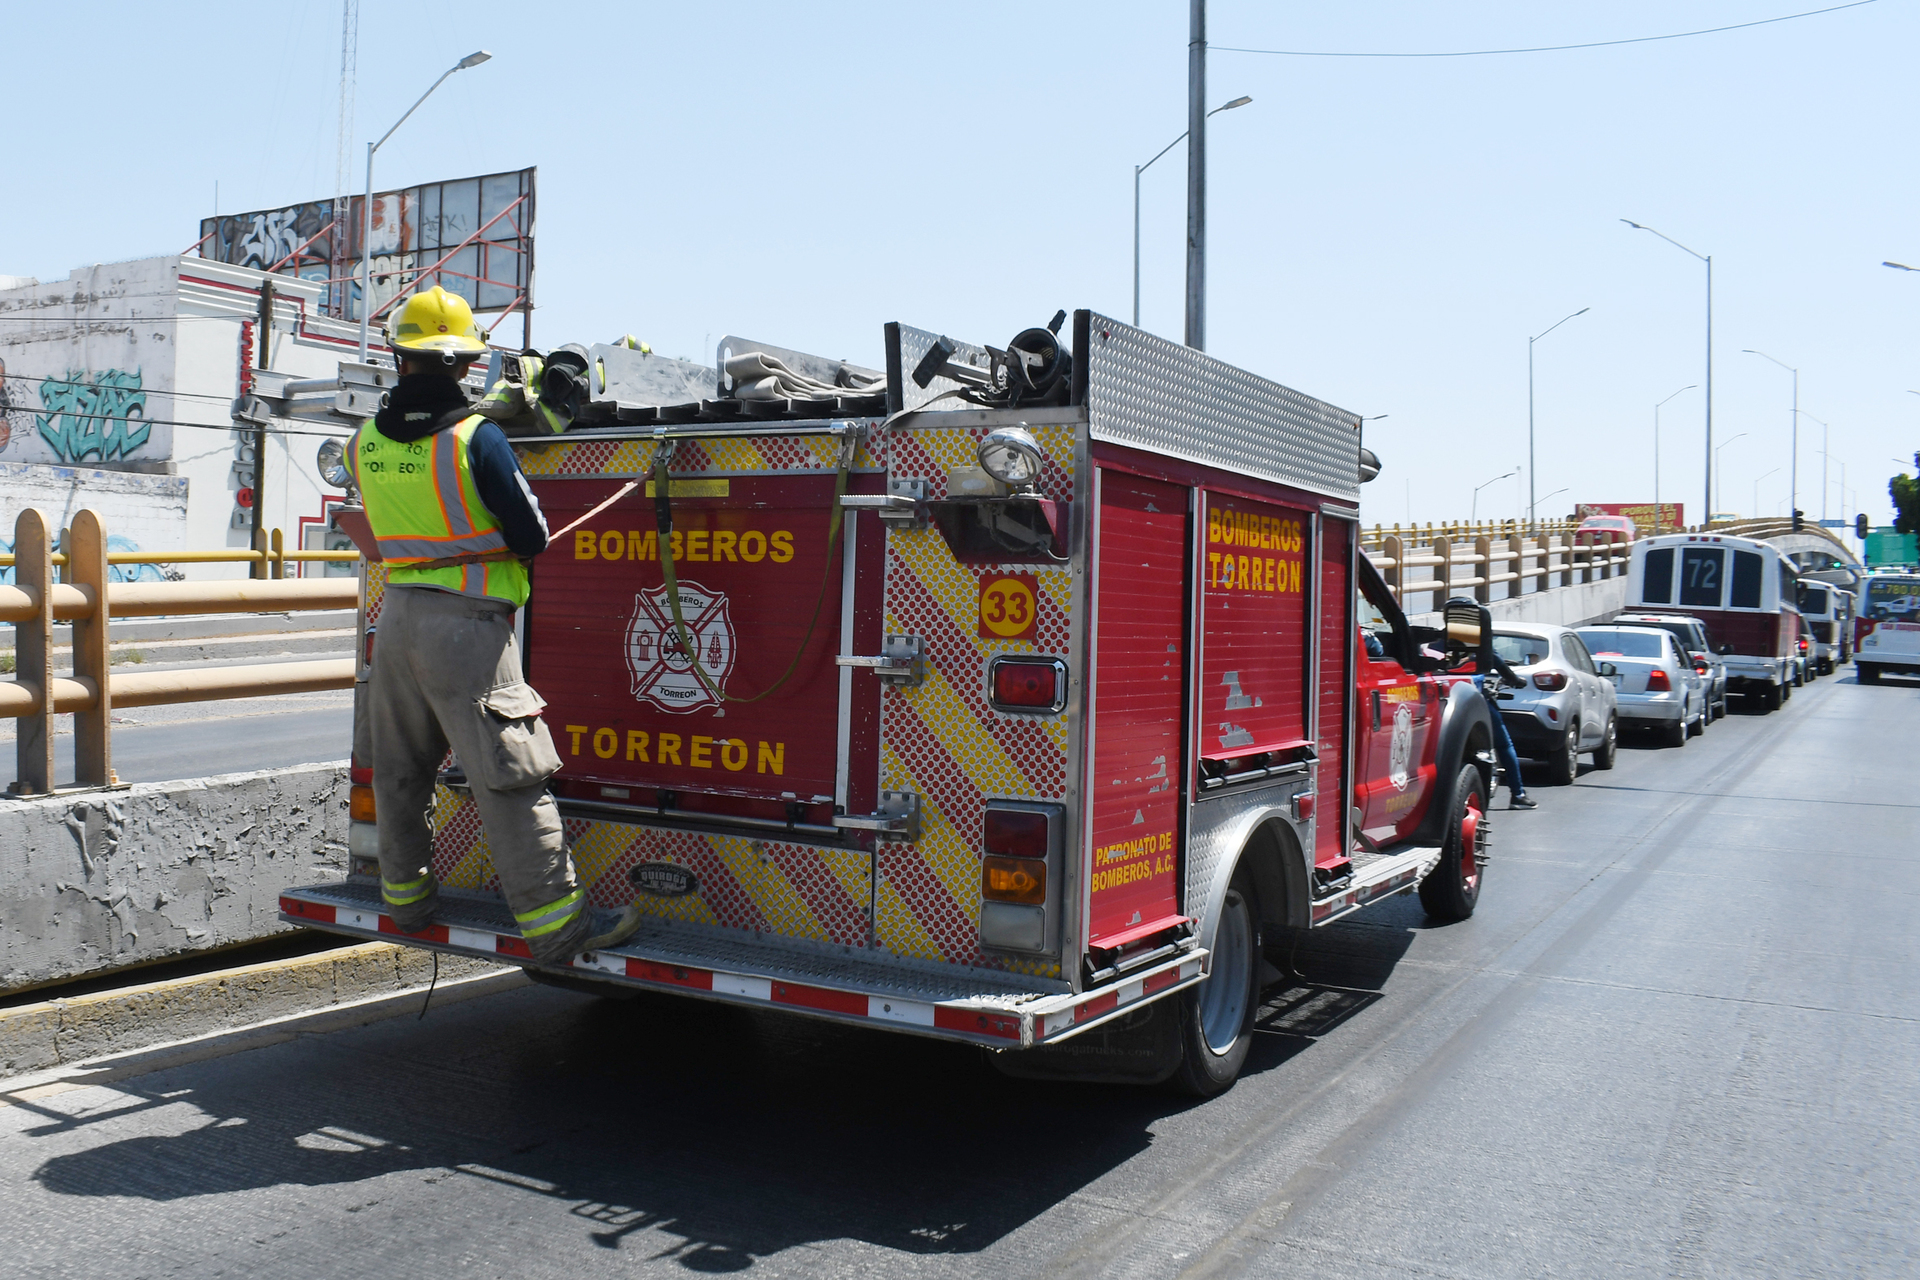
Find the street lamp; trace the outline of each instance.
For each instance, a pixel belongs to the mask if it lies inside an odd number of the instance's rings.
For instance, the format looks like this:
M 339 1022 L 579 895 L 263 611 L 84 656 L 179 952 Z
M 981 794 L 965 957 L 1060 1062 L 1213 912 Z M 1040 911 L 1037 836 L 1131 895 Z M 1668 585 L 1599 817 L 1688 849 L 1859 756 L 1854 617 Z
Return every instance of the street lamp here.
M 1140 254 L 1141 232 L 1141 175 L 1156 161 L 1188 137 L 1188 130 L 1182 133 L 1145 164 L 1135 166 L 1133 269 L 1133 325 L 1137 328 L 1140 324 Z M 1214 114 L 1246 105 L 1252 102 L 1251 96 L 1242 96 L 1224 104 L 1207 113 L 1208 119 Z
M 370 283 L 370 259 L 371 203 L 373 192 L 373 161 L 375 153 L 432 93 L 455 72 L 479 65 L 492 57 L 489 51 L 481 50 L 468 55 L 442 74 L 379 140 L 368 144 L 366 175 L 366 187 L 363 205 L 360 317 L 358 357 L 361 364 L 367 361 L 369 323 L 372 306 Z
M 1571 491 L 1569 487 L 1564 487 L 1550 493 L 1539 500 L 1542 503 L 1549 501 L 1559 494 Z
M 1718 476 L 1719 470 L 1717 454 L 1733 443 L 1750 433 L 1741 432 L 1730 438 L 1715 448 L 1713 473 Z M 1713 505 L 1710 501 L 1709 509 L 1703 528 L 1712 523 L 1713 516 Z
M 1533 496 L 1535 470 L 1534 427 L 1534 369 L 1533 352 L 1535 343 L 1569 320 L 1587 312 L 1590 308 L 1584 307 L 1579 311 L 1575 312 L 1550 326 L 1540 334 L 1529 338 L 1528 357 L 1529 385 L 1529 453 L 1528 464 L 1529 500 L 1528 520 L 1531 526 L 1536 520 L 1536 506 Z
M 1470 523 L 1477 522 L 1477 495 L 1479 491 L 1492 484 L 1518 474 L 1518 468 L 1499 475 L 1472 490 L 1472 501 L 1470 505 Z
M 1705 461 L 1708 473 L 1703 484 L 1708 509 L 1706 515 L 1710 524 L 1713 511 L 1713 469 L 1715 461 L 1712 424 L 1712 260 L 1710 255 L 1702 255 L 1650 227 L 1622 218 L 1622 222 L 1633 228 L 1648 231 L 1703 262 L 1705 266 L 1706 292 L 1705 433 Z
M 1743 349 L 1743 353 L 1758 355 L 1789 371 L 1793 376 L 1793 392 L 1790 470 L 1790 511 L 1797 511 L 1797 429 L 1800 412 L 1798 406 L 1798 369 L 1755 349 Z
M 1753 519 L 1758 519 L 1758 489 L 1761 481 L 1778 472 L 1780 468 L 1776 467 L 1756 478 L 1754 482 L 1754 493 L 1752 509 L 1754 513 Z
M 1823 525 L 1827 518 L 1827 490 L 1830 483 L 1828 472 L 1829 459 L 1826 447 L 1829 441 L 1830 429 L 1829 424 L 1809 413 L 1801 410 L 1800 415 L 1822 426 L 1822 443 L 1820 451 L 1823 459 L 1822 474 L 1822 499 L 1820 513 L 1820 519 Z
M 1912 272 L 1920 271 L 1920 268 L 1913 267 L 1908 265 L 1891 261 L 1883 261 L 1882 266 Z
M 1654 534 L 1659 534 L 1662 521 L 1663 510 L 1660 500 L 1659 469 L 1660 454 L 1659 437 L 1660 408 L 1667 402 L 1688 390 L 1694 389 L 1699 384 L 1691 384 L 1673 393 L 1654 406 Z

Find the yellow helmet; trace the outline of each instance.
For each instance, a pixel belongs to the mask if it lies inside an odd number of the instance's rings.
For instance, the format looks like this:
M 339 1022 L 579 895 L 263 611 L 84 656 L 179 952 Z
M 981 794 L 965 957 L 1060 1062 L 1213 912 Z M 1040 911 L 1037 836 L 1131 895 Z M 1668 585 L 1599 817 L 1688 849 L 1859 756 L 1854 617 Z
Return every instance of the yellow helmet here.
M 387 333 L 389 345 L 397 351 L 426 354 L 437 353 L 448 362 L 485 355 L 488 350 L 485 334 L 478 325 L 467 302 L 457 295 L 437 286 L 412 296 L 389 318 Z

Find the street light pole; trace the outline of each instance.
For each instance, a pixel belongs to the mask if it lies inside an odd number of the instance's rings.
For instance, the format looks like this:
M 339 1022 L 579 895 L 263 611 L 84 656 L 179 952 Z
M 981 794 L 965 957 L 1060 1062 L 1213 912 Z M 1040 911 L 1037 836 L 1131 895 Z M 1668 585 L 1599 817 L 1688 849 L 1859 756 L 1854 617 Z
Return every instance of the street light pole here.
M 1663 509 L 1660 500 L 1660 488 L 1659 473 L 1660 451 L 1659 437 L 1660 427 L 1660 409 L 1667 402 L 1688 390 L 1692 389 L 1699 384 L 1691 384 L 1673 393 L 1654 406 L 1654 532 L 1656 536 L 1660 531 L 1663 514 Z
M 1534 370 L 1533 351 L 1535 343 L 1569 320 L 1587 312 L 1591 307 L 1584 307 L 1579 311 L 1565 317 L 1538 335 L 1529 338 L 1528 354 L 1529 404 L 1529 443 L 1528 466 L 1529 500 L 1528 519 L 1530 527 L 1536 520 L 1535 502 L 1533 496 L 1535 484 L 1534 401 Z
M 1738 440 L 1745 437 L 1748 433 L 1742 432 L 1728 439 L 1715 449 L 1715 455 L 1714 472 L 1718 473 L 1717 453 Z M 1703 527 L 1711 522 L 1714 504 L 1710 501 L 1709 510 L 1707 514 L 1707 520 L 1703 522 Z
M 1743 349 L 1743 353 L 1758 355 L 1789 371 L 1793 377 L 1793 396 L 1790 438 L 1790 496 L 1789 513 L 1797 512 L 1797 430 L 1800 413 L 1798 406 L 1798 370 L 1763 352 L 1752 349 Z
M 1478 492 L 1492 484 L 1518 474 L 1518 468 L 1499 475 L 1472 490 L 1472 501 L 1470 505 L 1470 523 L 1477 522 L 1477 498 Z
M 1830 429 L 1828 424 L 1809 413 L 1802 411 L 1798 416 L 1804 416 L 1822 427 L 1822 443 L 1820 451 L 1823 459 L 1822 470 L 1822 496 L 1820 518 L 1823 525 L 1827 517 L 1827 490 L 1830 484 L 1828 469 L 1829 458 L 1827 451 Z
M 1190 0 L 1187 256 L 1184 342 L 1193 349 L 1204 351 L 1206 114 L 1204 106 L 1206 61 L 1205 0 Z
M 367 360 L 369 341 L 369 324 L 372 307 L 370 265 L 371 202 L 373 193 L 373 161 L 376 152 L 439 86 L 454 73 L 483 63 L 491 58 L 490 52 L 482 50 L 469 55 L 444 72 L 440 76 L 379 140 L 368 144 L 366 168 L 366 187 L 363 202 L 360 285 L 360 318 L 358 348 L 358 359 L 363 364 Z
M 1698 253 L 1650 227 L 1622 218 L 1622 222 L 1633 228 L 1648 231 L 1703 262 L 1705 269 L 1706 297 L 1706 350 L 1704 386 L 1705 390 L 1705 464 L 1707 472 L 1703 483 L 1704 495 L 1707 505 L 1703 527 L 1710 523 L 1713 512 L 1713 473 L 1716 459 L 1713 441 L 1713 408 L 1712 385 L 1713 360 L 1712 329 L 1712 257 Z
M 1189 131 L 1185 131 L 1144 164 L 1135 166 L 1134 173 L 1133 301 L 1133 326 L 1139 328 L 1140 321 L 1141 174 L 1156 161 L 1189 136 Z M 1208 116 L 1249 104 L 1253 99 L 1249 96 L 1241 96 L 1208 112 Z

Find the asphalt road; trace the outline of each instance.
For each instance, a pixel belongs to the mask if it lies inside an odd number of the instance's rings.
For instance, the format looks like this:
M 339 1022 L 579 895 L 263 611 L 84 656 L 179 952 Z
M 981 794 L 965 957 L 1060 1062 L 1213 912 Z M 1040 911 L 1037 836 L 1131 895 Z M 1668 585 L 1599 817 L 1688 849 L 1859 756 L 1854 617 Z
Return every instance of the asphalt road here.
M 664 998 L 619 1003 L 535 987 L 114 1082 L 0 1105 L 0 1273 L 9 1276 L 624 1276 L 748 1270 L 764 1276 L 1911 1276 L 1920 1253 L 1919 952 L 1915 939 L 1920 684 L 1861 688 L 1848 676 L 1819 681 L 1769 718 L 1736 714 L 1680 750 L 1630 743 L 1614 771 L 1539 790 L 1541 810 L 1500 815 L 1480 913 L 1467 923 L 1433 928 L 1410 897 L 1269 954 L 1300 972 L 1268 989 L 1260 1039 L 1236 1088 L 1204 1105 L 1150 1090 L 1011 1082 L 963 1048 Z
M 120 781 L 128 783 L 159 782 L 346 759 L 352 746 L 351 691 L 134 709 L 117 716 L 112 733 L 112 762 Z M 72 716 L 60 716 L 54 741 L 56 779 L 63 783 L 73 779 Z M 17 757 L 11 732 L 0 738 L 0 787 L 17 778 Z

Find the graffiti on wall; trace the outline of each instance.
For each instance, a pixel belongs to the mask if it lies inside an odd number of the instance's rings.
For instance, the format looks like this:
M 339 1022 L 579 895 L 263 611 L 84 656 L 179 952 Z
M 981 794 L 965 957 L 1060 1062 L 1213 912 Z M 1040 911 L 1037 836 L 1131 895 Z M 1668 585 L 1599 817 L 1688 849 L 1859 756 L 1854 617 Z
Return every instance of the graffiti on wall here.
M 129 457 L 148 441 L 152 429 L 147 419 L 147 398 L 139 371 L 107 370 L 89 374 L 72 370 L 59 379 L 50 378 L 40 384 L 39 396 L 46 413 L 34 416 L 39 436 L 63 462 L 114 461 Z
M 172 565 L 136 564 L 109 565 L 108 575 L 111 582 L 155 582 L 184 580 L 184 573 Z M 141 549 L 136 541 L 121 535 L 109 535 L 107 542 L 108 553 L 138 553 Z M 13 584 L 15 580 L 15 568 L 10 564 L 0 567 L 0 584 Z M 13 554 L 13 542 L 0 539 L 0 553 Z

